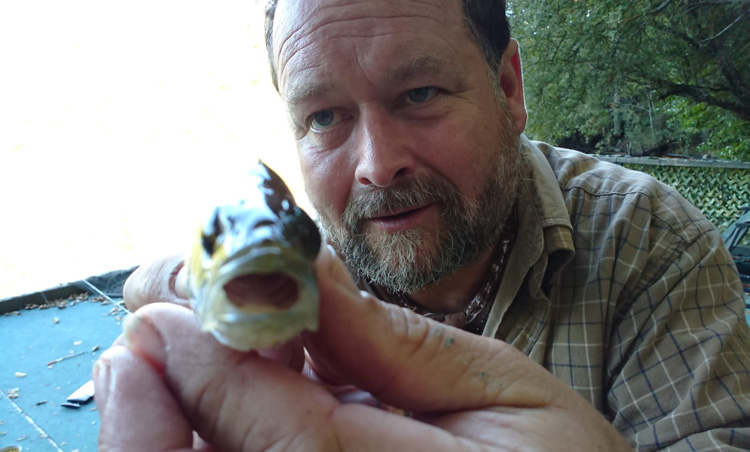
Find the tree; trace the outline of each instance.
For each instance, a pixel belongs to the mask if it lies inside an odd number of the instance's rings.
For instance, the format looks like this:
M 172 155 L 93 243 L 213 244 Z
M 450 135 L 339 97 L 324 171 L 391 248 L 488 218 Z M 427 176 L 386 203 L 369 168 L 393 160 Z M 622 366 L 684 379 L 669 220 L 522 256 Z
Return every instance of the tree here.
M 565 2 L 553 0 L 508 0 L 514 36 L 521 42 L 530 115 L 529 132 L 594 148 L 627 150 L 635 153 L 647 150 L 680 148 L 689 152 L 706 152 L 706 146 L 721 143 L 720 149 L 711 148 L 711 152 L 725 157 L 750 159 L 750 0 L 636 0 L 629 2 L 606 0 L 576 0 Z

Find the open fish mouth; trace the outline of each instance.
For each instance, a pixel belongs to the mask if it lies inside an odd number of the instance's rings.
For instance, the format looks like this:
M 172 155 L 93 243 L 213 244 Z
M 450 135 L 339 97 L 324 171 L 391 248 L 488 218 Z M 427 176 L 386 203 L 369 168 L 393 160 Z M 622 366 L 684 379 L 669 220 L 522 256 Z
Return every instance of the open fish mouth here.
M 203 318 L 202 329 L 213 333 L 219 341 L 236 349 L 243 350 L 269 347 L 292 337 L 301 328 L 315 332 L 317 325 L 317 282 L 309 261 L 287 247 L 279 246 L 265 246 L 261 248 L 250 248 L 248 252 L 227 260 L 221 266 L 215 279 L 206 284 L 206 299 L 211 301 L 200 306 L 199 316 Z
M 294 279 L 281 272 L 265 274 L 256 273 L 240 275 L 233 278 L 223 285 L 223 289 L 228 300 L 238 308 L 255 305 L 260 306 L 266 306 L 277 309 L 287 309 L 296 302 L 299 296 L 298 286 Z
M 249 314 L 289 309 L 300 299 L 307 283 L 312 276 L 309 262 L 287 248 L 282 246 L 267 245 L 262 247 L 248 247 L 246 252 L 237 253 L 236 257 L 231 257 L 221 265 L 215 282 L 211 284 L 209 295 L 221 296 L 220 290 L 226 299 L 238 310 Z

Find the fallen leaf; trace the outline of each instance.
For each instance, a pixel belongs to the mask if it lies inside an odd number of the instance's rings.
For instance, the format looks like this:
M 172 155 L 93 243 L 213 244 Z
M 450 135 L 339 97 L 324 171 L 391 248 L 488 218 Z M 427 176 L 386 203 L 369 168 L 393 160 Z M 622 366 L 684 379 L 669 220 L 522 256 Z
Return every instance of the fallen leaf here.
M 27 376 L 27 374 L 23 372 L 15 372 L 15 376 L 19 378 L 22 378 Z
M 39 406 L 47 403 L 47 400 L 42 400 L 38 402 L 34 405 Z
M 27 435 L 22 435 L 21 437 L 17 438 L 16 442 L 17 441 L 23 441 L 27 439 L 28 438 Z
M 8 390 L 8 394 L 7 395 L 8 399 L 15 399 L 19 397 L 20 396 L 19 391 L 21 389 L 17 388 L 12 388 Z
M 81 345 L 83 341 L 80 340 L 78 341 L 73 342 L 73 345 L 76 346 Z
M 94 346 L 91 351 L 92 353 L 98 351 L 100 349 L 100 345 L 98 344 Z
M 53 324 L 58 324 L 59 322 L 59 318 L 55 317 L 53 319 Z

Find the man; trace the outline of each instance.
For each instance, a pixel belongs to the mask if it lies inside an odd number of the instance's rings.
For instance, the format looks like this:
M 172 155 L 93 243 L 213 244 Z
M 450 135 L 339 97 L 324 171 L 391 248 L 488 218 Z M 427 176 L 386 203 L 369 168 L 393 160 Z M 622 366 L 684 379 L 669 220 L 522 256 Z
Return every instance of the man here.
M 283 0 L 269 8 L 268 44 L 274 82 L 289 108 L 307 191 L 335 250 L 323 248 L 316 262 L 321 297 L 320 332 L 302 335 L 309 357 L 304 368 L 299 340 L 260 354 L 232 352 L 201 334 L 190 311 L 179 305 L 178 260 L 166 260 L 140 270 L 128 283 L 125 296 L 132 310 L 145 304 L 124 328 L 128 347 L 114 346 L 95 366 L 102 449 L 137 448 L 164 450 L 193 448 L 193 430 L 218 450 L 632 450 L 745 450 L 750 448 L 750 344 L 737 273 L 713 226 L 675 192 L 649 178 L 570 151 L 531 142 L 521 135 L 526 122 L 518 44 L 508 38 L 503 1 L 459 0 Z M 378 405 L 398 408 L 400 413 L 337 400 L 323 383 L 354 386 L 373 395 Z M 343 256 L 359 281 L 358 287 L 336 253 Z

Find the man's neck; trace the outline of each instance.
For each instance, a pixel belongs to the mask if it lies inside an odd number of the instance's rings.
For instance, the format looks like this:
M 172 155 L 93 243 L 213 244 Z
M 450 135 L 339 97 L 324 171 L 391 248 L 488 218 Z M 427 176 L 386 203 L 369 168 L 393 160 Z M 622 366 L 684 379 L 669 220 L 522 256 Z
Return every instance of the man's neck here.
M 431 312 L 452 313 L 463 311 L 468 305 L 480 289 L 490 266 L 493 255 L 493 249 L 486 251 L 473 262 L 465 266 L 434 284 L 409 294 L 410 298 L 423 308 Z

